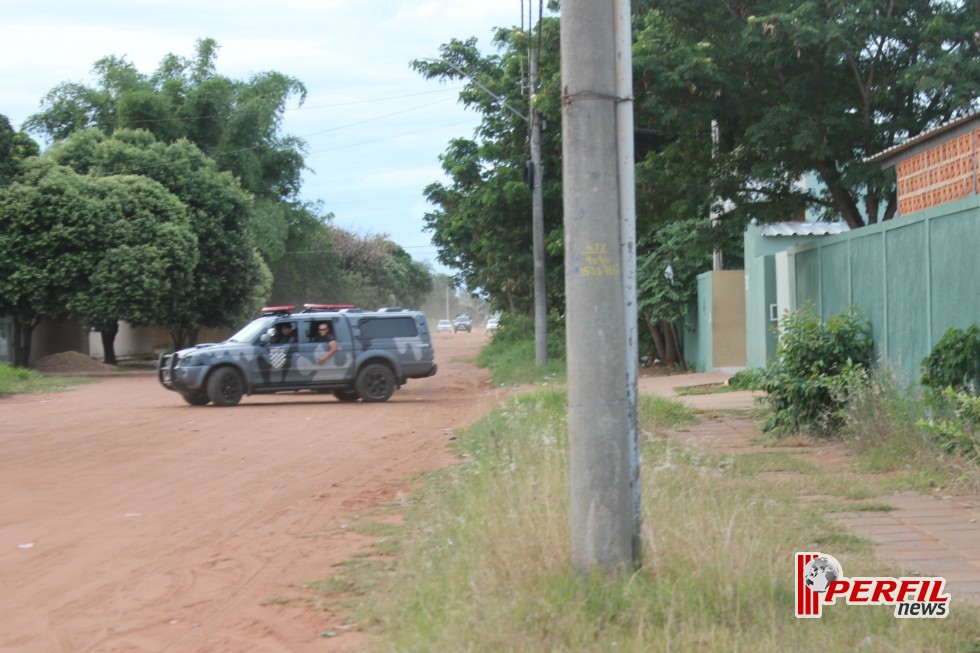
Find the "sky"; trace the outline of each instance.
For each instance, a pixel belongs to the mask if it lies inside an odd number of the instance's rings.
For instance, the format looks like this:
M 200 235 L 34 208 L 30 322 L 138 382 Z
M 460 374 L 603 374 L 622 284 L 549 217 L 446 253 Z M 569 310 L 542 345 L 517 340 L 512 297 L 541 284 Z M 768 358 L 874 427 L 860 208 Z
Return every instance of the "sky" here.
M 417 260 L 431 265 L 434 272 L 453 273 L 436 261 L 436 252 L 424 227 L 423 215 L 432 209 L 422 192 L 429 183 L 446 180 L 438 160 L 452 138 L 472 137 L 481 117 L 457 102 L 461 83 L 426 80 L 408 66 L 412 59 L 438 56 L 439 46 L 453 39 L 475 37 L 484 53 L 495 52 L 491 40 L 495 28 L 519 25 L 528 0 L 278 0 L 274 2 L 239 0 L 0 0 L 0 110 L 18 130 L 26 118 L 39 110 L 42 97 L 62 81 L 93 85 L 92 65 L 104 56 L 124 57 L 149 76 L 168 52 L 192 59 L 197 39 L 212 38 L 218 42 L 217 74 L 243 80 L 258 72 L 275 71 L 299 79 L 308 91 L 303 106 L 292 100 L 284 116 L 283 132 L 306 140 L 308 149 L 301 199 L 319 202 L 335 216 L 332 224 L 362 235 L 386 234 Z

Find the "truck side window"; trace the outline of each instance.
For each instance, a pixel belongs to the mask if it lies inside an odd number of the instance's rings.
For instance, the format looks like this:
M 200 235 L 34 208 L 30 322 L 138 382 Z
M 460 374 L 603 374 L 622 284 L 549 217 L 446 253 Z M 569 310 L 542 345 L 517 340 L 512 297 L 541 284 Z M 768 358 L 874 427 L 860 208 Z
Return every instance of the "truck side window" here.
M 380 338 L 413 337 L 418 336 L 418 329 L 414 320 L 410 317 L 399 317 L 395 318 L 369 318 L 360 322 L 360 330 L 361 338 L 371 339 Z

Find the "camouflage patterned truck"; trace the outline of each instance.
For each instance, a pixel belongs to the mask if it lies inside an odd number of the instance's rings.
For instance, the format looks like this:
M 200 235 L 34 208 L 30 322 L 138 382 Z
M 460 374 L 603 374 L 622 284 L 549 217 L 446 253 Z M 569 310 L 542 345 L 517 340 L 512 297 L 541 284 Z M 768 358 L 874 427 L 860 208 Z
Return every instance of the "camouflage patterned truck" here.
M 180 394 L 189 405 L 202 406 L 212 403 L 217 406 L 235 406 L 245 395 L 304 390 L 331 393 L 341 401 L 383 402 L 410 379 L 429 377 L 436 373 L 433 347 L 424 314 L 417 311 L 387 312 L 364 312 L 358 309 L 308 304 L 305 310 L 297 312 L 288 306 L 263 308 L 263 314 L 222 343 L 200 345 L 161 356 L 158 363 L 158 379 L 163 386 Z M 336 346 L 321 337 L 324 332 L 331 334 Z

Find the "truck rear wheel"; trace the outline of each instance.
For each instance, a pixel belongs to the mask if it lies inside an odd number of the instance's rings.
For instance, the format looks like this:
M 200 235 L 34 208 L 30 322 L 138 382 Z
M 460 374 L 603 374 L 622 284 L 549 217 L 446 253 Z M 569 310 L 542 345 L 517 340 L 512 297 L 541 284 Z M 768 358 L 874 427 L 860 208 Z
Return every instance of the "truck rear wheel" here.
M 395 386 L 394 375 L 389 367 L 380 363 L 371 363 L 362 368 L 357 377 L 356 384 L 357 394 L 366 402 L 383 402 L 388 400 L 394 392 Z

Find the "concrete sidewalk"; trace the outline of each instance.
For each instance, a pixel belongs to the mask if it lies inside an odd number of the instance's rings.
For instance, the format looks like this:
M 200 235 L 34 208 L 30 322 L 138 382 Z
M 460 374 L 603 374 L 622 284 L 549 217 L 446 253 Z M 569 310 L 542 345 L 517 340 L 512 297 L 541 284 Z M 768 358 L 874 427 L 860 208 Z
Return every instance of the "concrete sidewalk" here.
M 877 498 L 877 502 L 888 504 L 895 509 L 889 512 L 848 512 L 839 514 L 840 523 L 851 532 L 872 542 L 879 558 L 898 564 L 908 576 L 941 576 L 947 579 L 947 590 L 953 601 L 980 602 L 980 497 L 925 495 L 909 492 L 903 492 Z M 758 426 L 746 412 L 754 406 L 757 393 L 742 391 L 714 394 L 679 396 L 674 388 L 724 382 L 730 375 L 713 372 L 640 378 L 638 386 L 641 394 L 654 394 L 678 400 L 697 410 L 715 412 L 736 411 L 720 419 L 715 418 L 691 427 L 683 434 L 687 443 L 710 450 L 734 453 L 749 453 L 766 449 L 755 443 L 762 436 Z M 844 455 L 839 447 L 827 444 L 828 451 L 812 458 L 836 459 L 838 465 Z M 812 451 L 812 447 L 798 447 L 800 451 Z

